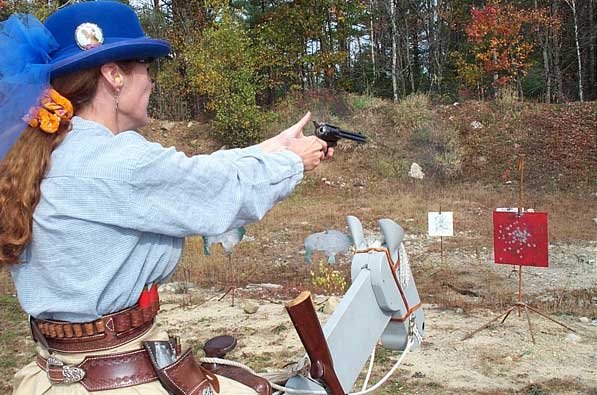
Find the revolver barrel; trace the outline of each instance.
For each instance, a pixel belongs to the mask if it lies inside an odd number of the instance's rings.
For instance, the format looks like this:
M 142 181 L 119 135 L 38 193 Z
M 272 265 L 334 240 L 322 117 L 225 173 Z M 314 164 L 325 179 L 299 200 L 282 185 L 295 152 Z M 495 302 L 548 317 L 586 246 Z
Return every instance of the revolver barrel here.
M 362 134 L 345 131 L 344 131 L 340 129 L 338 132 L 338 134 L 341 138 L 345 138 L 351 140 L 361 143 L 363 143 L 367 141 L 367 140 L 366 136 L 362 135 Z

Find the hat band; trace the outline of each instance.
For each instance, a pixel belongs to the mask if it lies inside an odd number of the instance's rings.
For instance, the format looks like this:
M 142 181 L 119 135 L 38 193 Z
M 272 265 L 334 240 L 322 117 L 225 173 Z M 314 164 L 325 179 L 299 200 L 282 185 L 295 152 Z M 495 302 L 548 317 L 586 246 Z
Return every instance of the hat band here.
M 167 55 L 170 51 L 170 47 L 167 41 L 143 37 L 139 37 L 112 42 L 86 51 L 73 47 L 68 51 L 60 51 L 54 55 L 54 60 L 50 62 L 52 78 L 73 71 L 99 66 L 111 62 L 134 60 L 140 58 L 157 58 Z

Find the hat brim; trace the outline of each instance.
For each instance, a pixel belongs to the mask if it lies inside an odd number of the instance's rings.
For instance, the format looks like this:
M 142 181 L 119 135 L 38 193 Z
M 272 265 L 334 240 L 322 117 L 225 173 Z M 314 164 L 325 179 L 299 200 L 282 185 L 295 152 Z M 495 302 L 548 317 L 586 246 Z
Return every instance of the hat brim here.
M 98 47 L 83 51 L 77 48 L 73 48 L 69 51 L 56 57 L 51 63 L 51 77 L 54 78 L 72 72 L 102 65 L 110 62 L 148 58 L 157 58 L 165 56 L 170 52 L 170 46 L 168 42 L 163 40 L 144 38 L 134 38 L 110 43 L 106 43 Z

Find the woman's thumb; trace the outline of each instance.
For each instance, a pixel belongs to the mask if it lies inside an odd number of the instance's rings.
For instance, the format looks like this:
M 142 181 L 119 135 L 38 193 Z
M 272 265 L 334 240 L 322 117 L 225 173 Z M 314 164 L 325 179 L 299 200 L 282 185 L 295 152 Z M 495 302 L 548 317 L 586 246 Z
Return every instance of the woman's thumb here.
M 302 131 L 305 126 L 310 122 L 311 118 L 311 112 L 307 112 L 303 117 L 295 126 L 296 127 L 295 134 L 294 138 L 295 137 L 297 138 L 302 136 Z

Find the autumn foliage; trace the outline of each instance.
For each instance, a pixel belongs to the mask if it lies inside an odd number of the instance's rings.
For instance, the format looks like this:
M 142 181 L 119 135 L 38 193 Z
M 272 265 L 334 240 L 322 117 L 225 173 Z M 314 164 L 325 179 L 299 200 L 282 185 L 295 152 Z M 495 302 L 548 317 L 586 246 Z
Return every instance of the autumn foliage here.
M 558 21 L 549 17 L 545 9 L 520 9 L 511 4 L 496 0 L 492 0 L 484 8 L 471 8 L 471 22 L 466 26 L 465 31 L 468 41 L 471 45 L 471 50 L 474 56 L 474 61 L 472 65 L 465 62 L 460 63 L 461 72 L 479 71 L 494 78 L 492 83 L 498 86 L 504 85 L 512 81 L 517 81 L 524 76 L 533 64 L 531 56 L 537 44 L 539 31 L 548 27 L 557 27 Z
M 377 97 L 402 99 L 421 93 L 430 94 L 433 102 L 451 103 L 472 98 L 493 99 L 506 95 L 505 84 L 518 100 L 522 97 L 552 103 L 580 100 L 589 101 L 597 99 L 597 72 L 595 50 L 595 23 L 594 1 L 550 0 L 451 0 L 447 1 L 325 0 L 275 1 L 240 0 L 155 0 L 150 2 L 130 2 L 139 14 L 144 30 L 149 36 L 168 40 L 173 45 L 171 56 L 155 61 L 155 87 L 149 107 L 151 117 L 175 120 L 193 120 L 210 121 L 222 143 L 230 146 L 245 145 L 260 139 L 262 131 L 277 116 L 271 112 L 276 103 L 305 92 L 326 90 L 336 95 L 345 92 Z M 0 22 L 15 12 L 32 13 L 42 21 L 65 2 L 57 0 L 0 0 Z

